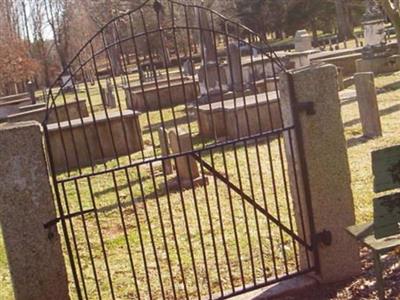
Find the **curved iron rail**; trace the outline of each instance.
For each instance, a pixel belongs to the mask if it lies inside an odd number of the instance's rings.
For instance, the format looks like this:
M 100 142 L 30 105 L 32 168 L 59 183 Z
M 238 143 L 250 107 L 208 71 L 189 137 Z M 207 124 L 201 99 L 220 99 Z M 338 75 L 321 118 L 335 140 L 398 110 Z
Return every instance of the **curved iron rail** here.
M 47 122 L 49 114 L 54 105 L 55 100 L 60 94 L 63 88 L 67 85 L 69 81 L 65 82 L 62 86 L 58 84 L 61 80 L 66 71 L 70 69 L 73 64 L 92 42 L 104 32 L 111 24 L 128 16 L 130 17 L 142 9 L 147 6 L 152 6 L 156 10 L 154 7 L 155 3 L 161 3 L 159 0 L 147 0 L 137 7 L 125 13 L 119 15 L 113 18 L 106 23 L 94 34 L 87 41 L 73 57 L 61 73 L 57 77 L 49 89 L 49 93 L 46 98 L 47 100 L 47 111 L 46 116 L 42 124 L 45 125 Z M 219 17 L 223 21 L 234 25 L 244 30 L 249 34 L 259 37 L 262 40 L 261 36 L 246 26 L 238 22 L 233 21 L 213 9 L 198 5 L 183 3 L 173 0 L 164 0 L 166 2 L 187 8 L 192 8 L 205 11 L 211 14 Z M 240 40 L 246 45 L 258 50 L 261 53 L 272 60 L 279 65 L 283 72 L 285 68 L 280 59 L 276 54 L 271 47 L 265 40 L 263 44 L 266 48 L 254 45 L 244 40 Z M 147 34 L 159 32 L 160 28 L 158 28 L 148 32 L 141 32 L 127 38 L 120 40 L 108 45 L 100 50 L 100 52 L 96 52 L 95 55 L 100 54 L 117 45 L 123 42 L 138 38 Z M 190 27 L 189 30 L 200 30 L 214 32 L 233 38 L 237 38 L 237 37 L 226 32 L 219 31 L 197 27 Z M 169 27 L 163 28 L 164 31 L 174 29 L 187 29 L 187 27 L 182 26 Z M 80 64 L 80 68 L 74 71 L 75 74 L 83 67 L 93 59 L 89 58 L 86 62 Z M 56 88 L 59 85 L 59 91 L 54 95 L 52 95 L 52 89 Z M 153 5 L 149 4 L 150 2 L 154 3 Z M 51 96 L 52 101 L 49 101 Z

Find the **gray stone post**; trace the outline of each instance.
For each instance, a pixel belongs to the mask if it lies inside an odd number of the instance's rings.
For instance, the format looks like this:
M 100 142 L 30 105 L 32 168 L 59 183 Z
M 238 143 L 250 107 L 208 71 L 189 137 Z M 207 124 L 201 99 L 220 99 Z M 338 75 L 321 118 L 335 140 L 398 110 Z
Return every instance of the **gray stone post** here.
M 356 73 L 354 76 L 355 83 L 357 95 L 357 98 L 363 131 L 365 137 L 372 138 L 382 136 L 382 129 L 381 125 L 378 105 L 374 80 L 374 73 L 370 72 L 366 72 L 362 73 Z
M 303 110 L 299 110 L 299 106 L 293 108 L 298 112 L 298 127 L 301 131 L 297 137 L 293 132 L 284 136 L 292 194 L 296 214 L 297 228 L 301 228 L 299 203 L 304 211 L 307 206 L 305 184 L 308 184 L 311 203 L 313 216 L 305 217 L 305 227 L 310 228 L 310 217 L 314 218 L 315 232 L 331 231 L 332 239 L 332 244 L 328 246 L 318 242 L 318 248 L 320 267 L 319 280 L 324 283 L 339 281 L 360 273 L 359 249 L 357 244 L 345 231 L 346 227 L 355 224 L 355 217 L 350 174 L 344 130 L 341 115 L 337 83 L 337 71 L 334 65 L 323 65 L 294 70 L 291 74 L 293 80 L 292 91 L 300 105 L 309 102 L 314 104 L 315 114 L 308 114 Z M 285 126 L 293 125 L 295 119 L 292 113 L 293 97 L 291 98 L 289 74 L 280 74 L 280 91 L 284 121 Z M 310 233 L 308 228 L 305 233 L 300 230 L 300 236 L 306 235 L 306 240 L 311 241 L 315 239 Z M 300 198 L 295 191 L 295 174 L 297 174 Z M 300 258 L 303 268 L 307 260 L 303 251 Z M 302 150 L 305 163 L 304 169 L 301 165 L 300 150 Z M 303 175 L 308 176 L 308 183 L 305 179 Z M 293 147 L 291 152 L 290 141 Z M 301 137 L 302 141 L 296 138 Z
M 0 124 L 0 176 L 1 180 L 0 191 L 0 219 L 9 267 L 13 285 L 15 298 L 19 300 L 40 300 L 69 299 L 68 292 L 68 283 L 60 239 L 56 229 L 52 229 L 52 238 L 44 227 L 45 223 L 55 218 L 56 215 L 45 156 L 41 126 L 35 122 Z

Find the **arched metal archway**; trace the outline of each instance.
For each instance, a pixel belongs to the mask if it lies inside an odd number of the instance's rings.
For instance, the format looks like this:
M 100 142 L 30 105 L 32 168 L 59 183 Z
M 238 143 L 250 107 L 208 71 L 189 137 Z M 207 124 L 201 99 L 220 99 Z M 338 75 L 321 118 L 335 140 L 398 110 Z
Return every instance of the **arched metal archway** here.
M 309 208 L 293 202 L 291 195 L 301 188 L 297 185 L 290 186 L 282 135 L 292 136 L 294 128 L 283 123 L 278 90 L 279 72 L 285 71 L 283 63 L 259 36 L 247 28 L 207 8 L 167 0 L 161 2 L 148 0 L 136 9 L 110 21 L 84 45 L 49 91 L 46 119 L 43 123 L 59 210 L 59 218 L 48 223 L 48 227 L 60 222 L 64 233 L 65 249 L 68 254 L 74 296 L 80 299 L 138 299 L 225 298 L 315 270 L 313 248 L 304 233 L 309 231 L 306 212 Z M 307 260 L 299 262 L 301 252 Z M 295 218 L 294 208 L 300 211 Z

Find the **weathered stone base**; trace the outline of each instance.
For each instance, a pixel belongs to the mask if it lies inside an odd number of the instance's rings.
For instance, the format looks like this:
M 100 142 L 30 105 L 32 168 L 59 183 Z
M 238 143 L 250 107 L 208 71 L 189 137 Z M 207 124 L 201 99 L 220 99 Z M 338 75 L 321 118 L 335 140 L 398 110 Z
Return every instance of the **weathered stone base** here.
M 224 101 L 229 100 L 236 98 L 241 98 L 239 97 L 254 95 L 255 93 L 251 89 L 247 89 L 244 91 L 238 91 L 234 92 L 232 91 L 224 92 L 222 96 L 220 92 L 212 93 L 214 94 L 203 95 L 199 97 L 196 103 L 198 106 L 201 105 L 208 105 L 211 103 L 219 102 L 223 99 Z
M 79 119 L 80 117 L 84 118 L 89 116 L 88 110 L 86 104 L 86 100 L 80 100 L 78 101 L 70 102 L 65 105 L 58 105 L 50 111 L 48 120 L 48 124 L 59 122 L 63 122 L 68 120 Z M 47 110 L 45 106 L 44 108 L 40 108 L 23 112 L 16 113 L 8 116 L 7 121 L 10 122 L 35 121 L 42 123 L 46 116 L 46 112 Z M 58 113 L 56 115 L 55 109 Z
M 51 152 L 56 172 L 61 172 L 79 167 L 84 167 L 89 166 L 94 163 L 99 163 L 122 156 L 134 153 L 141 150 L 143 147 L 141 127 L 138 119 L 139 113 L 128 110 L 123 112 L 122 118 L 120 112 L 109 113 L 109 119 L 104 115 L 96 115 L 94 120 L 93 116 L 83 119 L 83 124 L 80 119 L 71 121 L 71 127 L 67 121 L 60 124 L 50 124 L 48 127 Z
M 231 299 L 236 300 L 263 300 L 282 299 L 286 299 L 285 296 L 289 299 L 293 296 L 306 291 L 318 285 L 317 280 L 309 276 L 305 275 L 304 276 L 296 277 L 274 284 L 270 286 L 247 293 L 233 298 Z
M 352 76 L 356 71 L 356 62 L 362 57 L 361 53 L 351 53 L 353 54 L 349 54 L 331 57 L 313 60 L 312 62 L 315 63 L 321 63 L 332 64 L 342 69 L 342 72 L 343 76 Z
M 279 108 L 279 104 L 276 93 L 268 93 L 268 98 L 266 93 L 244 97 L 198 106 L 198 122 L 200 130 L 200 134 L 204 137 L 217 139 L 223 137 L 230 139 L 234 139 L 253 135 L 282 127 L 281 118 Z
M 141 84 L 136 83 L 135 85 L 131 85 L 130 88 L 131 92 L 141 92 L 142 88 L 146 90 L 150 89 L 154 89 L 158 86 L 164 86 L 168 85 L 168 82 L 171 84 L 181 84 L 182 82 L 182 77 L 180 76 L 176 77 L 172 77 L 171 74 L 169 80 L 167 78 L 159 79 L 157 81 L 157 85 L 155 81 L 152 81 L 144 82 Z M 193 77 L 185 77 L 183 78 L 184 82 L 190 81 Z M 127 85 L 122 85 L 123 90 L 129 90 L 129 86 Z
M 21 94 L 17 94 L 1 97 L 0 98 L 0 103 L 3 103 L 16 100 L 24 99 L 29 98 L 29 94 L 27 93 L 19 93 Z
M 177 177 L 167 182 L 168 190 L 168 191 L 172 192 L 182 190 L 186 190 L 188 189 L 201 187 L 209 184 L 209 182 L 208 177 L 199 177 L 192 180 L 179 180 L 178 177 Z
M 149 88 L 144 90 L 144 94 L 142 90 L 133 90 L 125 89 L 127 108 L 142 112 L 149 111 L 158 110 L 163 108 L 167 108 L 191 102 L 196 100 L 198 93 L 198 83 L 191 81 L 185 81 L 185 83 L 179 82 L 168 84 L 170 85 L 165 84 L 156 88 Z
M 265 79 L 260 80 L 255 83 L 257 92 L 259 94 L 267 92 L 271 92 L 276 90 L 276 86 L 278 85 L 279 79 L 280 78 L 273 79 L 275 78 L 266 78 L 268 79 L 263 80 Z
M 24 99 L 13 100 L 5 102 L 0 102 L 0 120 L 1 120 L 5 121 L 8 115 L 13 114 L 19 112 L 19 107 L 28 105 L 32 103 L 30 99 L 26 98 Z
M 19 107 L 19 111 L 21 112 L 25 112 L 33 110 L 45 108 L 46 107 L 46 103 L 42 102 L 37 102 L 39 103 L 31 104 Z
M 372 72 L 376 75 L 386 73 L 395 72 L 400 70 L 400 55 L 393 55 L 391 56 L 380 57 L 369 59 L 360 59 L 356 61 L 356 66 L 357 72 Z
M 221 64 L 217 65 L 216 63 L 210 63 L 201 66 L 198 72 L 200 95 L 209 97 L 211 95 L 216 95 L 227 92 L 229 90 L 229 86 L 233 86 L 233 82 L 229 82 L 231 78 L 229 71 L 229 65 L 225 64 Z

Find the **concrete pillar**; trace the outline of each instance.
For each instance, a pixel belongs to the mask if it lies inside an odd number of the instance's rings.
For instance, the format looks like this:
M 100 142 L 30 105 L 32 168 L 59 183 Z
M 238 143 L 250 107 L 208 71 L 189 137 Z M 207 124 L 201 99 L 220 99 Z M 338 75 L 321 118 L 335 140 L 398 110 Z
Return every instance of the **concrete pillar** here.
M 169 145 L 168 132 L 162 127 L 160 127 L 158 131 L 158 134 L 160 143 L 161 153 L 163 157 L 167 157 L 170 153 L 169 149 Z M 171 159 L 170 161 L 169 159 L 164 161 L 164 170 L 167 175 L 173 174 L 172 173 L 172 168 Z
M 321 65 L 292 71 L 291 75 L 293 80 L 292 91 L 295 96 L 291 98 L 289 74 L 280 74 L 280 93 L 285 127 L 295 124 L 296 119 L 292 112 L 298 112 L 298 122 L 295 126 L 300 129 L 297 136 L 294 132 L 289 136 L 288 132 L 284 137 L 294 205 L 297 216 L 297 226 L 300 231 L 300 237 L 304 234 L 301 229 L 299 211 L 300 203 L 304 214 L 307 206 L 305 198 L 309 193 L 316 233 L 330 231 L 332 238 L 332 244 L 328 246 L 318 242 L 318 247 L 320 267 L 319 280 L 324 283 L 340 281 L 360 273 L 359 249 L 357 244 L 345 231 L 346 227 L 355 224 L 355 217 L 349 166 L 338 92 L 336 67 L 332 65 Z M 299 108 L 303 104 L 308 102 L 314 104 L 315 114 L 309 113 Z M 315 237 L 310 236 L 310 220 L 305 216 L 306 236 L 308 241 L 313 241 Z M 299 184 L 299 198 L 296 192 L 295 175 L 296 173 Z M 305 253 L 301 252 L 301 265 L 304 267 L 306 260 Z M 301 166 L 301 151 L 305 161 L 305 167 Z M 300 106 L 293 104 L 295 98 Z M 306 189 L 307 177 L 309 189 Z
M 49 231 L 44 228 L 44 224 L 56 217 L 56 213 L 50 184 L 43 143 L 43 134 L 39 123 L 33 122 L 0 124 L 0 151 L 1 155 L 0 164 L 0 176 L 1 180 L 0 191 L 0 219 L 9 267 L 13 284 L 15 299 L 20 300 L 38 300 L 69 299 L 68 292 L 68 283 L 60 239 L 56 228 L 52 229 L 52 235 L 50 239 Z
M 376 91 L 374 81 L 374 73 L 370 72 L 366 72 L 362 73 L 356 73 L 354 76 L 355 83 L 357 95 L 357 98 L 363 131 L 365 137 L 372 138 L 382 136 L 382 129 L 381 125 L 378 105 L 377 100 Z

